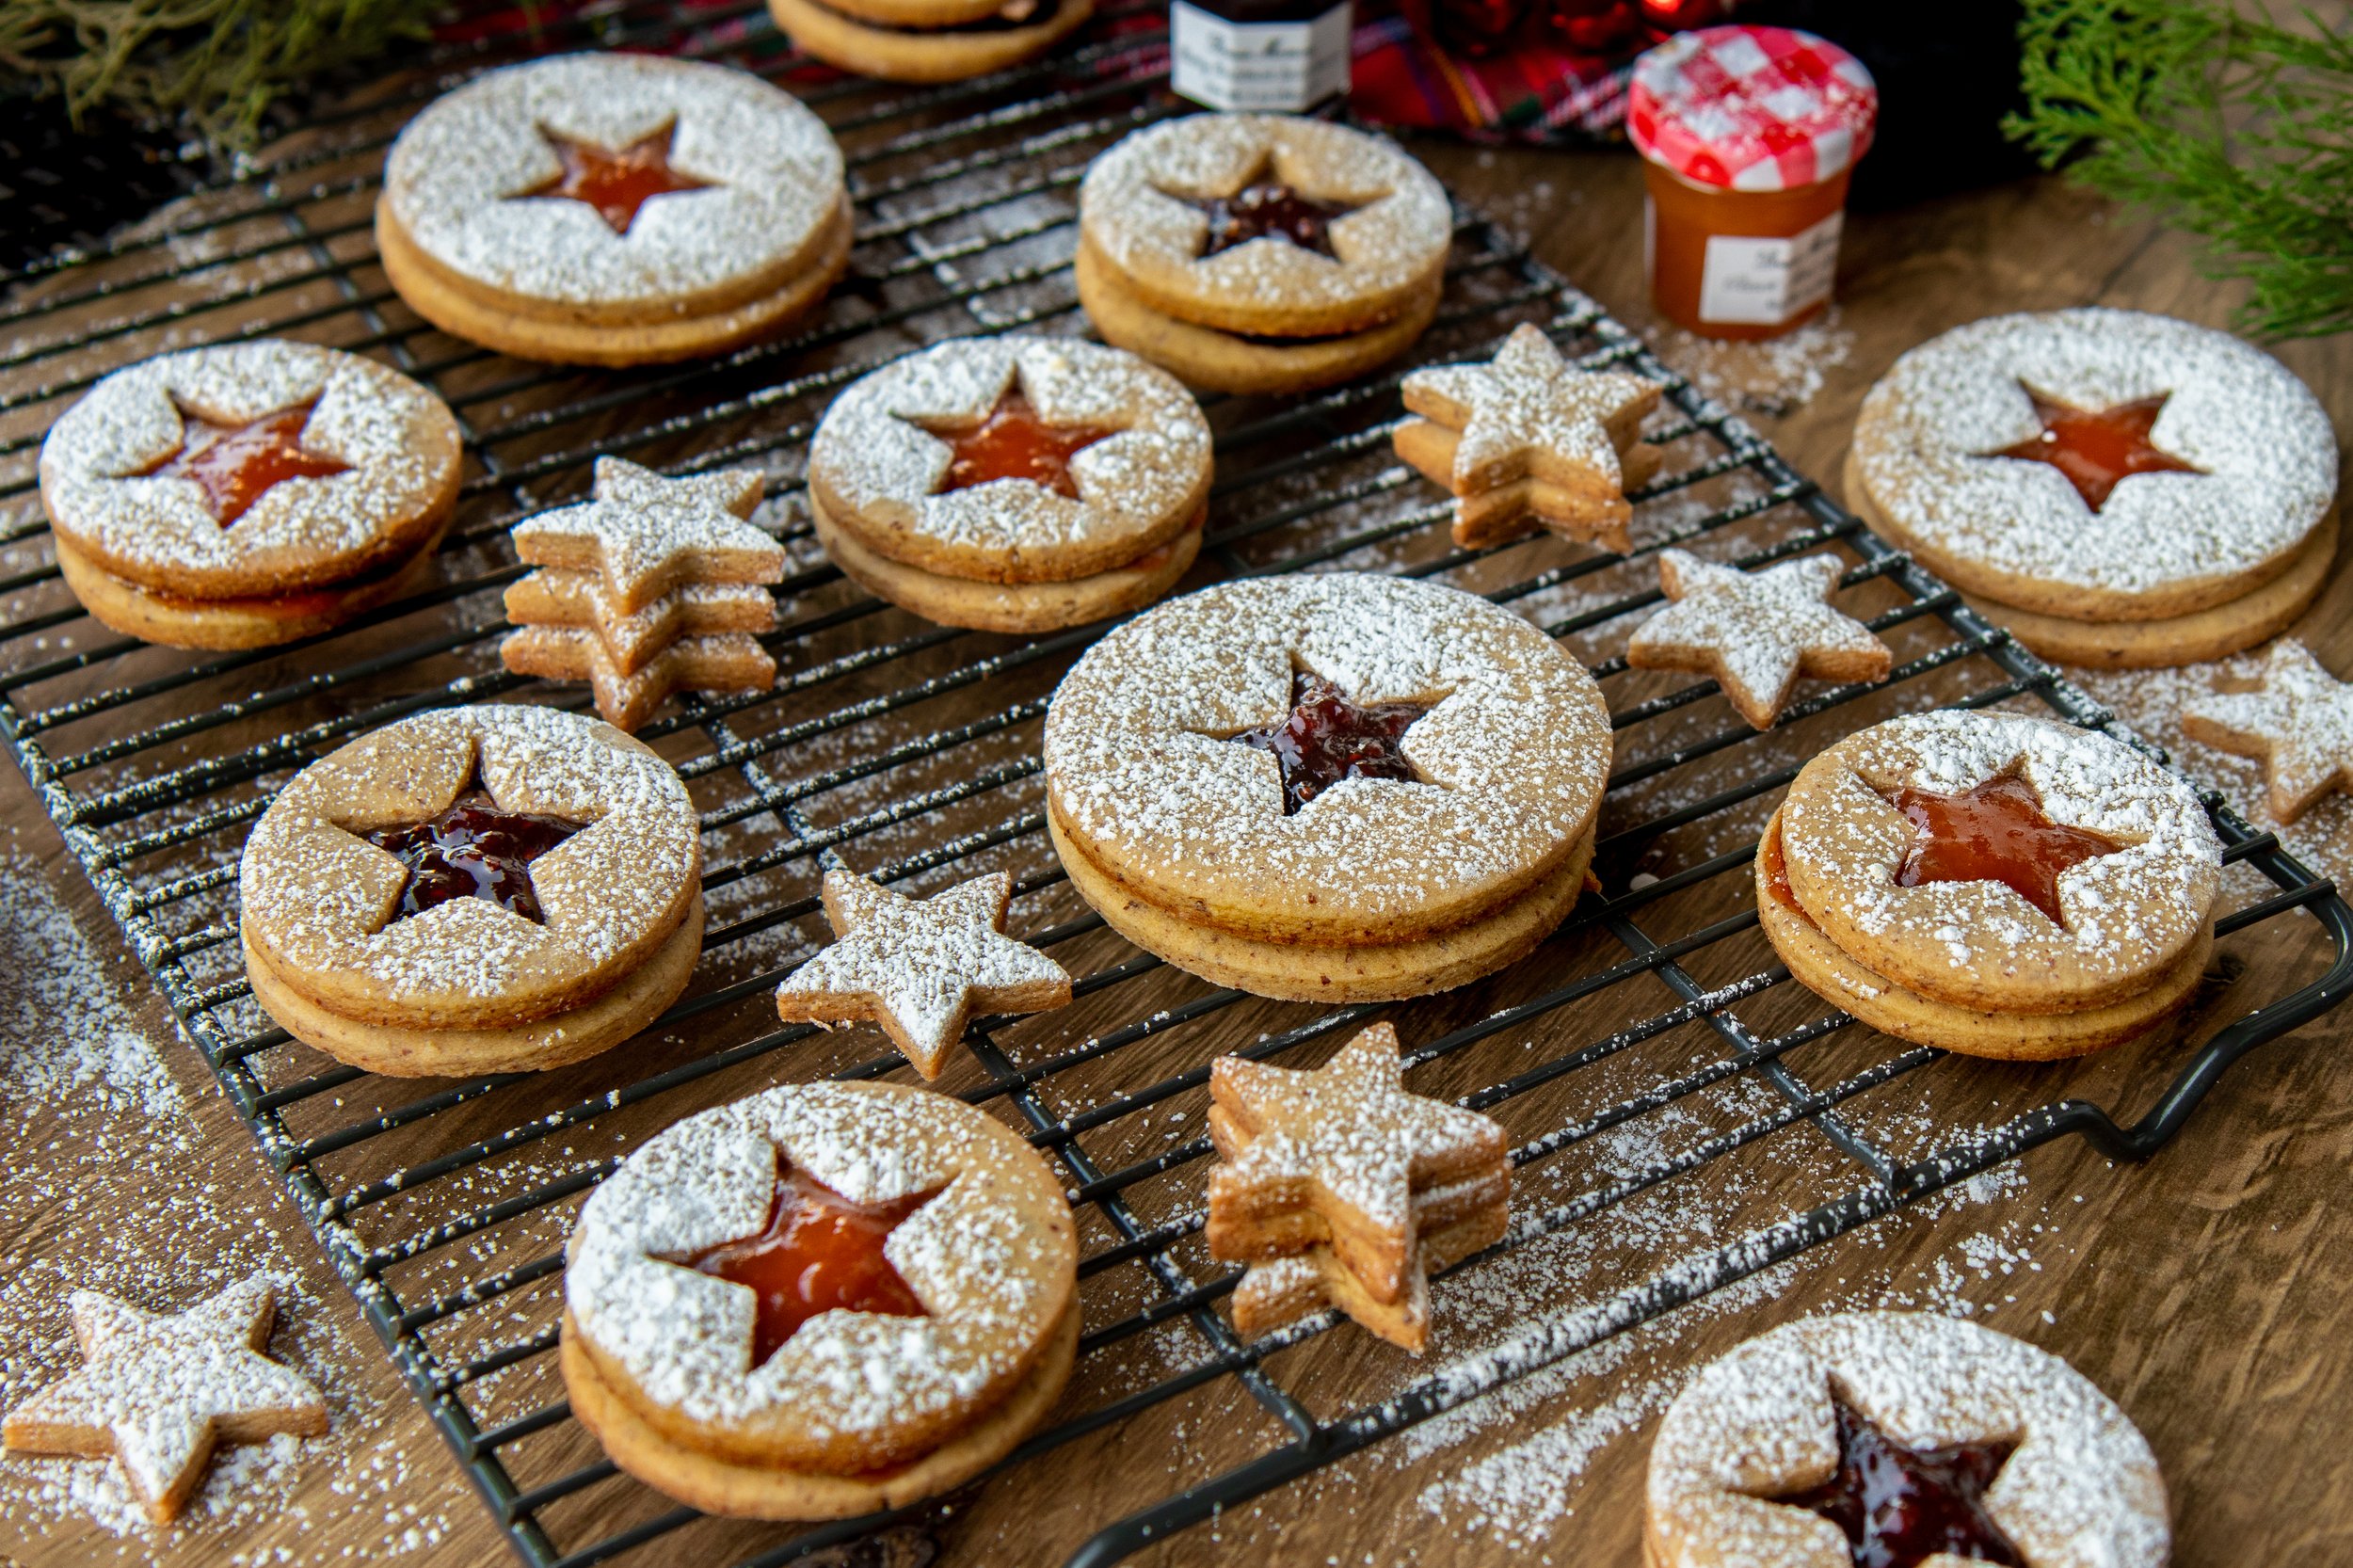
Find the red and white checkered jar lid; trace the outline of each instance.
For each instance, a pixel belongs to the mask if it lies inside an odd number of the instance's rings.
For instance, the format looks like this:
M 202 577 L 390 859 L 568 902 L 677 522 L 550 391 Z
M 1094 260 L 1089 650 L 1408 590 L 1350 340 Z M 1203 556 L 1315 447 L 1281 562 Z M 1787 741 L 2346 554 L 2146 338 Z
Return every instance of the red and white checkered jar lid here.
M 1876 122 L 1879 94 L 1869 72 L 1852 55 L 1826 40 L 1799 30 L 1761 25 L 1725 25 L 1677 35 L 1639 57 L 1629 92 L 1626 125 L 1631 141 L 1644 156 L 1693 183 L 1747 191 L 1792 189 L 1818 183 L 1849 168 L 1868 148 Z

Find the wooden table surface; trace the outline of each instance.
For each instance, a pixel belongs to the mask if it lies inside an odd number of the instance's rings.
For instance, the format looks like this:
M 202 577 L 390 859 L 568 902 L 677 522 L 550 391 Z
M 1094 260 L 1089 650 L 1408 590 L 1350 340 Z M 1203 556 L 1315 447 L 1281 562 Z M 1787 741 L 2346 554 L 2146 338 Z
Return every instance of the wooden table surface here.
M 2230 1075 L 2175 1144 L 2145 1168 L 2116 1168 L 2073 1140 L 2031 1154 L 2009 1203 L 2041 1202 L 2064 1238 L 2018 1269 L 1963 1272 L 1957 1290 L 1989 1320 L 2062 1354 L 2121 1401 L 2155 1447 L 2173 1494 L 2179 1563 L 2320 1564 L 2353 1560 L 2353 1448 L 2335 1435 L 2353 1395 L 2353 1336 L 2345 1331 L 2346 1286 L 2353 1283 L 2353 1077 L 2341 1063 L 2353 1012 L 2275 1043 Z M 40 1175 L 40 1201 L 9 1200 L 23 1224 L 0 1240 L 0 1274 L 104 1248 L 114 1226 L 141 1223 L 143 1191 L 157 1179 L 201 1181 L 223 1212 L 277 1236 L 340 1336 L 344 1397 L 371 1432 L 307 1470 L 281 1515 L 243 1521 L 233 1536 L 198 1525 L 153 1547 L 166 1561 L 254 1560 L 281 1544 L 306 1562 L 338 1555 L 449 1564 L 501 1560 L 504 1548 L 439 1440 L 406 1396 L 209 1077 L 151 996 L 141 1005 L 195 1109 L 204 1151 L 198 1173 L 75 1164 L 56 1151 L 61 1125 L 40 1110 L 0 1128 L 0 1194 Z M 1946 327 L 1993 312 L 2095 302 L 2144 308 L 2223 326 L 2235 291 L 2200 278 L 2187 242 L 2134 221 L 2057 181 L 2040 180 L 1850 221 L 1835 326 L 1852 344 L 1810 402 L 1783 418 L 1753 417 L 1803 472 L 1834 476 L 1861 394 L 1900 351 Z M 1623 155 L 1491 152 L 1425 144 L 1416 149 L 1455 189 L 1527 231 L 1537 252 L 1630 322 L 1644 324 L 1638 169 Z M 1298 1499 L 1183 1537 L 1160 1552 L 1172 1563 L 1231 1557 L 1283 1562 L 1498 1561 L 1497 1537 L 1359 1466 Z M 1935 1217 L 1900 1222 L 1792 1272 L 1769 1303 L 1698 1318 L 1652 1358 L 1689 1366 L 1763 1326 L 1829 1305 L 1922 1298 L 1988 1216 L 1984 1207 L 1957 1206 Z M 1538 1549 L 1545 1561 L 1636 1564 L 1641 1471 L 1655 1411 L 1593 1450 Z M 0 818 L 109 952 L 121 946 L 20 776 L 0 776 Z M 0 1553 L 30 1564 L 140 1557 L 148 1547 L 20 1511 L 0 1521 Z M 2281 354 L 2320 393 L 2343 437 L 2353 421 L 2353 344 L 2289 344 Z M 2343 566 L 2302 632 L 2336 668 L 2353 667 L 2352 584 Z M 1629 1374 L 1602 1364 L 1500 1430 L 1513 1436 L 1608 1400 Z M 352 1494 L 359 1473 L 397 1454 L 397 1496 L 431 1524 L 406 1543 Z M 1003 1541 L 969 1560 L 1023 1561 Z M 1440 1478 L 1460 1459 L 1441 1454 L 1420 1468 Z

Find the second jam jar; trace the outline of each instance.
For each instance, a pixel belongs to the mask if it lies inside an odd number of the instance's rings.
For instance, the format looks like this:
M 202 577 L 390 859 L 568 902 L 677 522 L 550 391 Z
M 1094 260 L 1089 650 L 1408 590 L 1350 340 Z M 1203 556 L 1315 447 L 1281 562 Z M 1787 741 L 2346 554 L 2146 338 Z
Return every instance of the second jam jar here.
M 1878 93 L 1868 71 L 1848 51 L 1807 32 L 1772 26 L 1730 24 L 1680 35 L 1644 54 L 1637 62 L 1627 102 L 1628 137 L 1646 161 L 1646 242 L 1654 302 L 1660 313 L 1689 330 L 1716 339 L 1762 339 L 1784 335 L 1818 312 L 1830 301 L 1850 171 L 1869 147 L 1877 118 Z

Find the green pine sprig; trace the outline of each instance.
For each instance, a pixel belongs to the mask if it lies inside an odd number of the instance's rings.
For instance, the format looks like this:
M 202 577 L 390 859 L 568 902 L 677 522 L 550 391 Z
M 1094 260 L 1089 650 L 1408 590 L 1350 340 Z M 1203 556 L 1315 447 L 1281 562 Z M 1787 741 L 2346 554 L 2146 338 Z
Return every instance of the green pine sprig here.
M 0 0 L 0 63 L 41 90 L 61 94 L 77 122 L 101 104 L 140 120 L 181 123 L 218 150 L 249 148 L 270 104 L 324 72 L 383 57 L 398 44 L 427 37 L 429 21 L 448 0 Z
M 2249 331 L 2273 337 L 2322 335 L 2353 328 L 2353 42 L 2307 11 L 2290 28 L 2206 0 L 2030 0 L 2022 27 L 2025 111 L 2011 117 L 2006 129 L 2051 168 L 2073 158 L 2072 176 L 2115 199 L 2207 238 L 2210 272 L 2245 278 L 2252 289 L 2240 317 Z

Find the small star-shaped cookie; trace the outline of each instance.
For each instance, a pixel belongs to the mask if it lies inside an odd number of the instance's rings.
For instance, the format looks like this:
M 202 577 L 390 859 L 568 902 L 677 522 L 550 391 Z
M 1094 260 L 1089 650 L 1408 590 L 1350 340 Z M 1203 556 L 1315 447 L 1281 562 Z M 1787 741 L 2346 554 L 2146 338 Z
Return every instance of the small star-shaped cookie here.
M 1032 947 L 1001 934 L 1012 878 L 1003 872 L 984 875 L 920 900 L 905 897 L 847 870 L 828 869 L 822 885 L 823 908 L 839 939 L 785 978 L 776 995 L 782 1018 L 824 1023 L 872 1021 L 880 1025 L 925 1080 L 938 1078 L 948 1052 L 976 1007 L 1010 1014 L 1062 1008 L 1071 1000 L 1071 978 L 1060 965 Z
M 776 583 L 784 576 L 786 554 L 773 536 L 747 521 L 764 488 L 764 476 L 756 470 L 732 470 L 672 478 L 619 458 L 599 457 L 594 468 L 594 499 L 523 520 L 510 533 L 518 556 L 525 564 L 600 572 L 611 602 L 620 614 L 634 613 L 680 586 L 701 583 Z
M 1639 442 L 1639 424 L 1658 404 L 1660 387 L 1626 372 L 1588 372 L 1571 363 L 1539 327 L 1525 323 L 1514 329 L 1490 362 L 1426 368 L 1405 376 L 1401 389 L 1406 408 L 1423 418 L 1405 421 L 1392 437 L 1400 456 L 1458 497 L 1452 536 L 1465 549 L 1501 543 L 1529 530 L 1529 519 L 1569 537 L 1626 551 L 1632 508 L 1624 492 L 1647 481 L 1657 471 L 1658 452 Z
M 2273 642 L 2266 655 L 2261 690 L 2240 693 L 2217 693 L 2198 699 L 2184 710 L 2180 725 L 2189 738 L 2215 748 L 2262 760 L 2267 776 L 2267 806 L 2272 816 L 2282 824 L 2295 822 L 2332 791 L 2353 790 L 2353 686 L 2335 680 L 2303 643 L 2291 637 Z
M 1207 1239 L 1212 1256 L 1230 1261 L 1254 1261 L 1301 1251 L 1307 1243 L 1325 1244 L 1376 1302 L 1401 1303 L 1420 1272 L 1415 1193 L 1441 1186 L 1508 1179 L 1508 1146 L 1502 1128 L 1482 1114 L 1403 1091 L 1397 1033 L 1385 1022 L 1360 1032 L 1321 1069 L 1295 1071 L 1225 1055 L 1212 1063 L 1210 1127 L 1224 1162 L 1210 1176 Z M 1317 1221 L 1314 1231 L 1302 1233 L 1301 1218 Z
M 0 1424 L 0 1437 L 9 1451 L 120 1459 L 131 1487 L 156 1524 L 172 1519 L 191 1494 L 216 1442 L 253 1443 L 280 1432 L 318 1436 L 328 1429 L 325 1400 L 311 1380 L 261 1353 L 273 1321 L 276 1296 L 268 1279 L 256 1274 L 176 1315 L 154 1315 L 94 1291 L 75 1291 L 69 1302 L 72 1324 L 85 1362 L 81 1369 L 18 1406 Z
M 632 670 L 616 664 L 596 629 L 529 625 L 509 633 L 501 646 L 502 661 L 510 672 L 548 680 L 590 682 L 600 716 L 616 728 L 632 732 L 644 725 L 675 692 L 763 692 L 775 681 L 776 661 L 755 636 L 741 632 L 683 636 L 667 644 Z
M 1670 549 L 1658 558 L 1662 590 L 1673 602 L 1635 631 L 1627 646 L 1626 662 L 1635 668 L 1712 674 L 1736 710 L 1755 729 L 1771 728 L 1800 676 L 1848 681 L 1880 680 L 1892 669 L 1892 652 L 1869 629 L 1828 603 L 1844 571 L 1838 558 L 1828 554 L 1805 556 L 1750 573 Z

